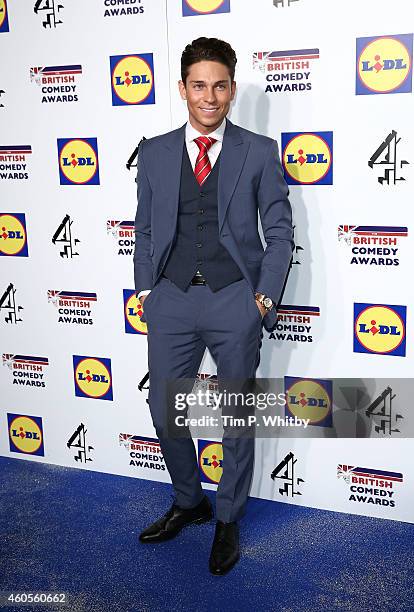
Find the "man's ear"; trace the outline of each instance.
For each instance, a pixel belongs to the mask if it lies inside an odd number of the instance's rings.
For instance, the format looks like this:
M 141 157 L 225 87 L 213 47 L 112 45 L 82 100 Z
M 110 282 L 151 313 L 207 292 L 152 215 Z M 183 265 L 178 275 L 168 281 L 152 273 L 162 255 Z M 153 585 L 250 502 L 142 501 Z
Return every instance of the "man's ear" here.
M 187 100 L 185 84 L 183 84 L 185 83 L 181 80 L 178 81 L 178 86 L 180 95 L 183 100 Z
M 235 96 L 236 90 L 236 83 L 234 80 L 231 85 L 231 100 L 233 100 Z

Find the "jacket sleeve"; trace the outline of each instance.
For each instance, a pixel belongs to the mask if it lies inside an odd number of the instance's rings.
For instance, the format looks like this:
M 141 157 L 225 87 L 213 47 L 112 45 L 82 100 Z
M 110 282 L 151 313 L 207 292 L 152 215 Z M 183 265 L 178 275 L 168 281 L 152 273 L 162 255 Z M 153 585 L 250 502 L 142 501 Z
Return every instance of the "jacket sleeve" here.
M 294 247 L 291 205 L 288 198 L 289 194 L 289 188 L 284 178 L 278 150 L 278 143 L 273 140 L 268 149 L 258 190 L 258 200 L 259 212 L 266 246 L 261 265 L 259 281 L 255 290 L 270 297 L 277 306 L 280 299 L 292 257 Z
M 137 294 L 143 290 L 152 289 L 153 285 L 152 262 L 150 253 L 151 241 L 151 213 L 152 191 L 146 172 L 144 161 L 144 140 L 139 148 L 137 164 L 137 175 L 135 180 L 137 184 L 137 209 L 135 219 L 135 244 L 133 260 L 134 260 L 134 268 L 135 290 Z

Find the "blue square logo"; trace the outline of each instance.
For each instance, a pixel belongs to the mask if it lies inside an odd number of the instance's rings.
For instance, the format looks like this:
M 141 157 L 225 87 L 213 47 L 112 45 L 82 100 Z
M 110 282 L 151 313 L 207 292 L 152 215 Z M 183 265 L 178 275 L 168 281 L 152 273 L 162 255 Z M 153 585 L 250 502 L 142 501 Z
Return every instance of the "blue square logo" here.
M 223 450 L 222 443 L 206 440 L 198 439 L 198 456 L 200 479 L 202 482 L 218 484 L 221 478 L 223 469 Z
M 291 377 L 285 376 L 285 391 L 286 397 L 285 416 L 290 417 L 297 417 L 303 419 L 309 419 L 309 425 L 325 427 L 332 427 L 332 399 L 333 395 L 332 386 L 332 381 L 328 380 Z
M 8 9 L 7 8 L 7 0 L 0 0 L 0 33 L 7 32 L 9 32 Z
M 230 13 L 230 0 L 182 0 L 182 12 L 183 16 L 189 16 L 206 15 L 224 13 Z
M 354 340 L 354 352 L 406 357 L 406 306 L 362 303 L 354 303 L 354 332 L 353 336 Z
M 356 95 L 392 94 L 399 93 L 412 93 L 413 34 L 402 34 L 400 35 L 388 35 L 358 38 L 356 42 Z
M 23 415 L 9 413 L 7 414 L 10 452 L 20 453 L 29 455 L 44 456 L 44 447 L 42 417 Z
M 333 185 L 333 132 L 306 132 L 304 133 L 282 133 L 282 161 L 286 182 L 290 185 Z
M 155 104 L 155 83 L 153 53 L 147 53 L 145 54 L 137 54 L 110 56 L 110 72 L 111 80 L 112 106 L 141 105 Z
M 78 397 L 113 401 L 111 364 L 111 360 L 107 358 L 103 358 L 74 355 L 73 360 L 74 383 L 75 387 L 75 395 Z
M 96 185 L 100 184 L 99 173 L 98 148 L 96 138 L 62 138 L 57 140 L 59 171 L 61 185 Z

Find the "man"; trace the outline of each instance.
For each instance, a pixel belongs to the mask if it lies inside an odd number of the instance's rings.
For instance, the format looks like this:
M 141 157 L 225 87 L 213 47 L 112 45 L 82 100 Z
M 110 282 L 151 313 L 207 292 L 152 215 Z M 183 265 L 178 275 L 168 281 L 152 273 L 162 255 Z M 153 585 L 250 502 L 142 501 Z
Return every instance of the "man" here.
M 149 404 L 153 422 L 174 489 L 175 499 L 167 513 L 139 535 L 141 543 L 160 542 L 176 536 L 185 525 L 209 521 L 213 517 L 212 507 L 200 484 L 196 453 L 191 437 L 174 438 L 167 432 L 168 408 L 166 389 L 168 379 L 195 378 L 206 346 L 216 362 L 218 379 L 253 379 L 259 360 L 263 324 L 270 332 L 277 320 L 276 310 L 290 263 L 294 244 L 288 188 L 284 180 L 276 141 L 231 124 L 226 118 L 236 91 L 234 77 L 237 58 L 230 44 L 217 39 L 201 37 L 187 46 L 182 55 L 179 91 L 188 108 L 188 122 L 179 129 L 144 141 L 140 149 L 138 164 L 138 205 L 135 222 L 136 244 L 134 256 L 135 288 L 143 308 L 142 320 L 148 324 L 148 360 L 150 379 Z M 225 428 L 223 439 L 223 470 L 216 497 L 216 529 L 209 562 L 210 571 L 218 576 L 227 573 L 239 559 L 238 521 L 244 514 L 253 470 L 254 438 L 231 435 Z M 264 251 L 258 231 L 258 210 L 267 247 Z

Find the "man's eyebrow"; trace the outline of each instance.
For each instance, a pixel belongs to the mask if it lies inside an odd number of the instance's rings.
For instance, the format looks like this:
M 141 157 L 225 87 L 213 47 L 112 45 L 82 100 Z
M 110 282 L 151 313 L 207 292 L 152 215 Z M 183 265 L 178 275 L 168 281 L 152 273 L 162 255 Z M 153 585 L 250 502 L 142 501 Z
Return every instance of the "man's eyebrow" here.
M 221 80 L 220 80 L 214 83 L 214 85 L 223 84 L 227 84 L 228 81 L 225 79 Z M 190 83 L 199 84 L 205 84 L 205 81 L 201 80 L 191 80 Z

